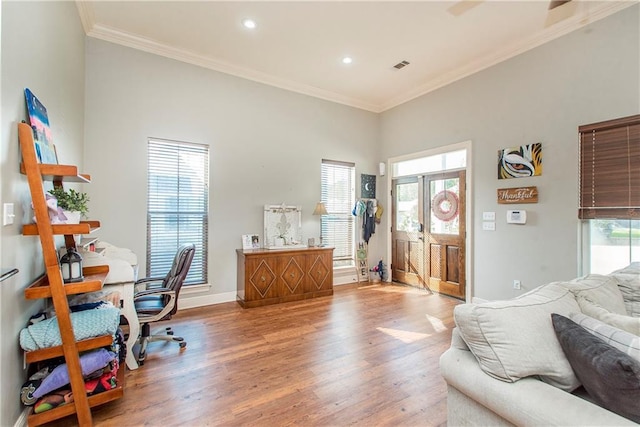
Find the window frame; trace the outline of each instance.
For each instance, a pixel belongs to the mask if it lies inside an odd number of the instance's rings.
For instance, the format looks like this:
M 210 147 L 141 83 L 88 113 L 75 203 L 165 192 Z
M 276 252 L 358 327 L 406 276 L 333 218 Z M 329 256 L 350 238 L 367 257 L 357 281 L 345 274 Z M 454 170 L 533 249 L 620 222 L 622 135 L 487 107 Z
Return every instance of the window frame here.
M 170 269 L 178 248 L 184 243 L 195 243 L 196 251 L 190 269 L 183 286 L 208 284 L 208 265 L 209 169 L 209 145 L 149 137 L 147 147 L 147 190 L 146 277 L 162 277 Z
M 355 203 L 355 163 L 349 162 L 322 159 L 321 166 L 321 200 L 325 205 L 328 215 L 321 215 L 321 233 L 323 244 L 334 247 L 333 262 L 335 268 L 346 267 L 353 268 L 356 264 L 356 225 L 352 210 Z M 336 188 L 335 178 L 346 180 L 346 184 L 341 189 Z M 342 229 L 341 225 L 345 225 L 346 231 L 343 235 L 336 236 L 336 232 Z M 342 192 L 336 194 L 337 190 Z
M 640 239 L 636 236 L 640 226 L 640 169 L 640 115 L 627 117 L 579 126 L 579 199 L 578 216 L 580 220 L 580 274 L 607 274 L 640 259 Z

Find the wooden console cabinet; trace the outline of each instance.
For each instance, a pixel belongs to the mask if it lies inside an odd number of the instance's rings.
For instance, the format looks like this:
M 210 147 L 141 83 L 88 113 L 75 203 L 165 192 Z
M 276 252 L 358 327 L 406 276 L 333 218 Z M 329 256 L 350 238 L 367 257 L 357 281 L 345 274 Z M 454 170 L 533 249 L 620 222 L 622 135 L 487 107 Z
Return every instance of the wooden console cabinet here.
M 237 249 L 237 301 L 244 308 L 248 308 L 329 295 L 333 295 L 333 248 L 319 247 L 312 248 L 271 250 L 267 249 L 245 250 Z

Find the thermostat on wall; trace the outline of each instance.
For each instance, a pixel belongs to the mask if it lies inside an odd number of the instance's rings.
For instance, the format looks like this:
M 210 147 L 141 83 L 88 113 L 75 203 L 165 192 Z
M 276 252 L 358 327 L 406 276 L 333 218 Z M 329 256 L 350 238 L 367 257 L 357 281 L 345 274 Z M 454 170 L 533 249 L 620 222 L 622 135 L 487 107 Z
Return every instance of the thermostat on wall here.
M 526 222 L 526 211 L 522 210 L 511 210 L 507 211 L 507 223 L 518 224 L 525 224 Z

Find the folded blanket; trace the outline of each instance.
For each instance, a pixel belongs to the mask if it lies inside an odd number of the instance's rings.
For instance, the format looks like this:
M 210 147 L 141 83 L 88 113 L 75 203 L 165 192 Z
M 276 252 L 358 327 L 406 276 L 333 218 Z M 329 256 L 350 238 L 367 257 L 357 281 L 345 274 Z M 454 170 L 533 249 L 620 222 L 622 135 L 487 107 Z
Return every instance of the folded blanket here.
M 88 396 L 113 389 L 117 386 L 117 374 L 119 367 L 116 359 L 110 363 L 110 368 L 106 370 L 100 377 L 89 380 L 85 382 L 85 390 Z M 74 401 L 73 394 L 69 388 L 61 388 L 44 396 L 35 403 L 34 408 L 34 413 L 41 413 L 64 404 L 70 403 Z
M 21 392 L 21 400 L 24 405 L 33 405 L 37 399 L 57 389 L 69 384 L 70 380 L 66 363 L 63 363 L 54 368 L 49 374 L 42 378 L 39 372 L 23 385 Z M 106 366 L 116 358 L 116 354 L 102 348 L 83 353 L 80 357 L 80 361 L 83 377 L 87 377 Z
M 76 341 L 109 334 L 113 336 L 118 328 L 120 316 L 120 309 L 115 307 L 108 307 L 99 309 L 82 311 L 71 313 L 70 317 Z M 20 344 L 23 350 L 29 351 L 61 345 L 62 343 L 58 327 L 57 316 L 34 324 L 20 331 Z

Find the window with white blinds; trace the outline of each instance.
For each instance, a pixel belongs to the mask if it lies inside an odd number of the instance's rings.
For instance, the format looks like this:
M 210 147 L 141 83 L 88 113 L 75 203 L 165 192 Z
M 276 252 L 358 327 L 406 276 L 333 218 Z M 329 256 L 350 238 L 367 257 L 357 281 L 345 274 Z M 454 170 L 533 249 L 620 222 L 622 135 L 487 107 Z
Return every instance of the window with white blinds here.
M 328 215 L 321 216 L 321 228 L 323 243 L 335 248 L 333 254 L 335 267 L 346 266 L 353 266 L 355 262 L 355 217 L 351 214 L 355 203 L 355 164 L 351 163 L 328 160 L 323 159 L 321 170 L 321 200 L 325 205 Z
M 184 285 L 207 283 L 208 219 L 208 192 L 209 148 L 205 145 L 155 139 L 148 139 L 148 189 L 147 212 L 147 252 L 146 277 L 163 277 L 171 267 L 176 251 L 182 244 L 193 243 L 197 249 Z

